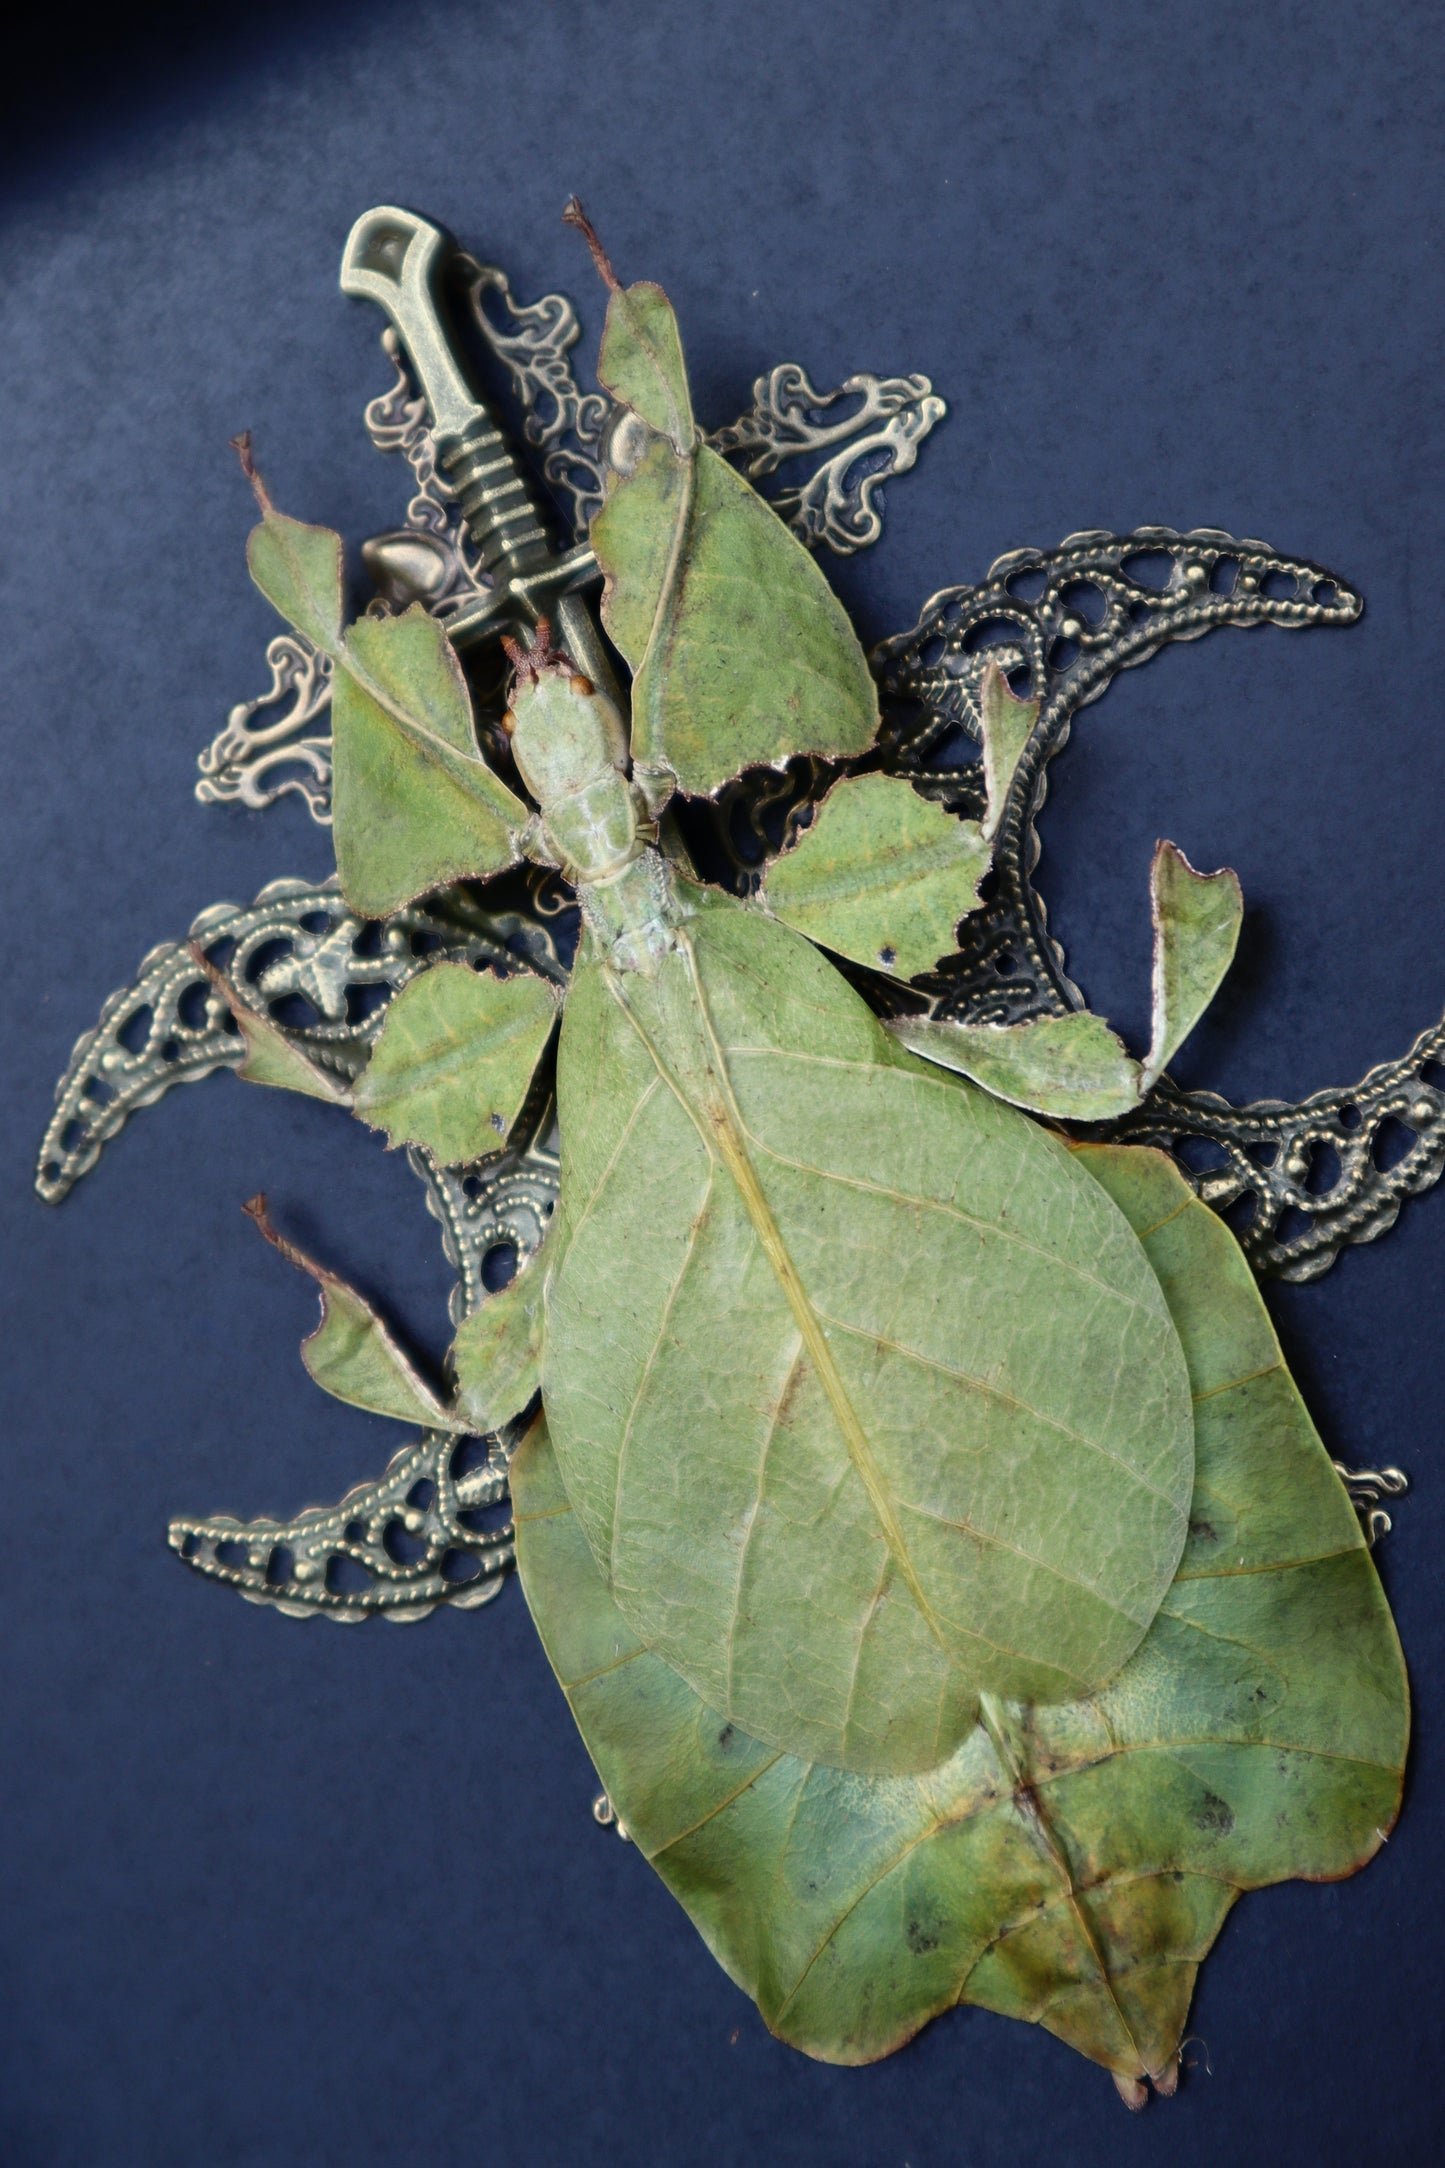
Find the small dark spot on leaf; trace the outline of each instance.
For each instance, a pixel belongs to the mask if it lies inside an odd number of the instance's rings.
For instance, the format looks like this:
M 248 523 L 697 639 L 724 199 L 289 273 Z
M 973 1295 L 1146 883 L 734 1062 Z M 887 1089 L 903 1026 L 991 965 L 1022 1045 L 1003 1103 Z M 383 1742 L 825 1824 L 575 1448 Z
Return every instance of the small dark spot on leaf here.
M 724 1750 L 729 1747 L 735 1735 L 735 1727 L 729 1721 L 718 1734 L 718 1746 Z
M 1206 1790 L 1200 1804 L 1194 1812 L 1193 1819 L 1198 1827 L 1221 1835 L 1227 1835 L 1234 1827 L 1235 1817 L 1232 1809 L 1227 1802 L 1211 1791 Z
M 878 951 L 879 962 L 885 968 L 891 969 L 896 962 L 897 954 L 896 950 L 890 945 L 886 945 Z
M 505 1130 L 505 1124 L 504 1117 L 498 1112 L 494 1111 L 489 1117 L 490 1126 L 499 1134 L 503 1134 Z
M 1205 1518 L 1190 1520 L 1188 1534 L 1194 1541 L 1201 1543 L 1217 1543 L 1219 1539 L 1218 1533 L 1212 1522 Z
M 915 1954 L 927 1954 L 939 1946 L 938 1934 L 929 1932 L 921 1923 L 915 1920 L 910 1920 L 906 1929 L 906 1937 L 910 1950 Z

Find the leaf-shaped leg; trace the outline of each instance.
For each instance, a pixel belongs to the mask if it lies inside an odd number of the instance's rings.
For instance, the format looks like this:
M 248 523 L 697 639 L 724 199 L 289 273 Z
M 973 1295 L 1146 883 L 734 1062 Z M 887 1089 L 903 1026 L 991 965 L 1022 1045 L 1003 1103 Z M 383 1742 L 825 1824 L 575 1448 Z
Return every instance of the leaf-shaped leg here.
M 1238 877 L 1228 868 L 1206 875 L 1198 873 L 1173 843 L 1158 843 L 1151 866 L 1150 896 L 1154 935 L 1151 1045 L 1143 1063 L 1135 1061 L 1103 1020 L 1086 1010 L 1014 1025 L 968 1024 L 934 1018 L 898 1018 L 888 1024 L 899 1041 L 920 1056 L 965 1075 L 1010 1103 L 1059 1118 L 1094 1122 L 1129 1113 L 1156 1084 L 1165 1066 L 1198 1022 L 1230 966 L 1244 910 Z
M 977 888 L 991 857 L 978 823 L 959 820 L 919 794 L 905 778 L 874 774 L 840 779 L 822 801 L 798 843 L 769 866 L 762 892 L 773 915 L 816 943 L 866 966 L 909 979 L 927 970 L 952 946 L 958 921 L 977 904 Z
M 522 1261 L 509 1284 L 487 1297 L 459 1328 L 451 1351 L 451 1366 L 456 1375 L 458 1405 L 479 1433 L 495 1432 L 521 1413 L 539 1390 L 544 1321 L 542 1301 L 546 1262 L 540 1253 Z
M 705 796 L 749 765 L 780 764 L 797 753 L 860 754 L 878 729 L 877 698 L 865 657 L 848 617 L 810 554 L 745 479 L 697 435 L 675 316 L 662 288 L 647 282 L 623 288 L 578 210 L 611 295 L 599 357 L 599 380 L 632 416 L 632 441 L 589 534 L 606 579 L 603 621 L 634 671 L 632 749 L 639 776 L 661 799 L 674 784 Z
M 762 894 L 773 915 L 820 945 L 869 967 L 908 979 L 926 972 L 953 946 L 959 920 L 979 906 L 978 886 L 991 861 L 992 845 L 1018 763 L 1038 718 L 1039 702 L 1013 697 L 996 662 L 987 665 L 979 694 L 987 797 L 981 821 L 956 817 L 912 788 L 906 778 L 892 775 L 845 776 L 828 791 L 800 839 L 768 868 Z
M 341 539 L 329 530 L 295 521 L 276 510 L 250 459 L 249 444 L 241 440 L 242 458 L 263 516 L 248 540 L 248 566 L 261 593 L 334 665 L 333 712 L 334 824 L 339 878 L 352 908 L 368 916 L 384 916 L 409 900 L 454 881 L 487 876 L 516 862 L 528 809 L 478 754 L 467 684 L 440 623 L 417 603 L 397 617 L 363 618 L 344 632 Z
M 333 1396 L 375 1414 L 432 1427 L 462 1430 L 470 1427 L 464 1417 L 444 1403 L 416 1369 L 379 1314 L 357 1291 L 276 1231 L 270 1219 L 264 1195 L 256 1195 L 243 1207 L 268 1242 L 289 1262 L 316 1282 L 322 1298 L 320 1323 L 302 1344 L 302 1361 L 314 1381 Z
M 417 1143 L 445 1166 L 480 1158 L 510 1139 L 560 1010 L 557 992 L 547 980 L 523 971 L 504 978 L 479 973 L 462 963 L 440 962 L 413 978 L 389 1006 L 378 1043 L 355 1092 L 355 1112 L 371 1126 L 384 1129 L 392 1144 Z

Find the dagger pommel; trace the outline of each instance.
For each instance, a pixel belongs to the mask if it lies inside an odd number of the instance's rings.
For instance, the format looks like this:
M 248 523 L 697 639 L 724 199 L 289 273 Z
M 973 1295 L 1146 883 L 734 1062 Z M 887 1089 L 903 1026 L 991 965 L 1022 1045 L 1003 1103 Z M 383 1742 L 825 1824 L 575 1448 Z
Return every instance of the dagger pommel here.
M 539 570 L 553 561 L 554 547 L 546 522 L 511 447 L 466 379 L 448 332 L 444 272 L 455 246 L 449 234 L 416 214 L 390 205 L 370 209 L 353 226 L 343 254 L 340 283 L 344 293 L 376 302 L 390 318 L 430 411 L 439 464 L 454 492 L 485 569 L 506 578 Z

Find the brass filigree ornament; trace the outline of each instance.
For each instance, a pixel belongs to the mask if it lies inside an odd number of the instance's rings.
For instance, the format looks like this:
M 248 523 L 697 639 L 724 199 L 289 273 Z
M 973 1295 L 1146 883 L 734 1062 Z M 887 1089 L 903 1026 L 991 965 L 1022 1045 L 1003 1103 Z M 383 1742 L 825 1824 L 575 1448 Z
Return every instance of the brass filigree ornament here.
M 1035 883 L 1050 763 L 1078 712 L 1166 644 L 1229 626 L 1348 626 L 1363 603 L 1338 574 L 1215 530 L 1142 529 L 1125 537 L 1093 531 L 1000 558 L 979 583 L 944 590 L 871 656 L 884 727 L 861 758 L 808 754 L 747 770 L 662 812 L 679 860 L 736 897 L 750 897 L 822 827 L 832 791 L 868 777 L 904 779 L 919 800 L 988 838 L 994 870 L 986 901 L 961 919 L 955 952 L 907 979 L 854 957 L 842 972 L 878 1016 L 906 1031 L 921 1024 L 1015 1027 L 1084 1013 Z M 614 474 L 632 472 L 627 404 L 577 385 L 570 358 L 581 327 L 563 295 L 519 303 L 503 271 L 474 260 L 423 219 L 386 207 L 357 221 L 343 259 L 342 288 L 382 306 L 394 382 L 365 411 L 372 444 L 403 456 L 414 481 L 402 524 L 364 546 L 379 623 L 419 602 L 465 658 L 482 751 L 505 764 L 513 721 L 500 639 L 549 619 L 572 665 L 604 696 L 616 691 L 616 665 L 586 598 L 602 583 L 591 531 Z M 379 919 L 352 910 L 336 882 L 272 881 L 249 905 L 212 905 L 181 940 L 157 947 L 76 1044 L 41 1151 L 36 1188 L 51 1203 L 64 1197 L 139 1107 L 247 1056 L 249 1015 L 346 1097 L 355 1089 L 403 992 L 449 963 L 568 987 L 578 929 L 574 891 L 552 865 L 446 887 Z M 1148 1074 L 1137 1106 L 1074 1131 L 1078 1143 L 1161 1146 L 1196 1198 L 1226 1215 L 1255 1274 L 1305 1280 L 1326 1271 L 1344 1244 L 1372 1240 L 1445 1169 L 1445 1020 L 1349 1089 L 1240 1107 Z M 516 1555 L 507 1472 L 526 1414 L 483 1436 L 426 1425 L 376 1480 L 287 1519 L 176 1518 L 169 1542 L 191 1568 L 289 1616 L 414 1621 L 442 1604 L 471 1609 L 495 1596 Z M 770 484 L 774 508 L 808 549 L 848 555 L 879 540 L 886 482 L 907 472 L 945 409 L 927 377 L 857 374 L 821 393 L 797 363 L 760 375 L 748 413 L 702 440 L 750 480 Z M 453 1165 L 415 1141 L 407 1148 L 456 1276 L 450 1311 L 459 1328 L 538 1251 L 560 1200 L 556 1094 L 545 1062 L 498 1149 Z M 235 707 L 200 759 L 199 801 L 260 809 L 296 794 L 319 824 L 333 821 L 332 705 L 338 665 L 300 630 L 269 643 L 266 690 Z M 1005 687 L 1034 717 L 1002 792 L 962 743 L 989 743 L 988 703 Z M 1371 1542 L 1387 1531 L 1403 1473 L 1335 1466 Z M 983 1696 L 990 1766 L 1021 1769 L 1038 1746 Z M 520 457 L 495 419 L 506 400 L 515 410 Z M 593 1809 L 601 1824 L 626 1828 L 605 1790 Z M 1130 2105 L 1143 2080 L 1113 2064 Z M 1158 2091 L 1172 2090 L 1167 2068 L 1144 2061 Z M 542 1602 L 538 1622 L 566 1684 Z

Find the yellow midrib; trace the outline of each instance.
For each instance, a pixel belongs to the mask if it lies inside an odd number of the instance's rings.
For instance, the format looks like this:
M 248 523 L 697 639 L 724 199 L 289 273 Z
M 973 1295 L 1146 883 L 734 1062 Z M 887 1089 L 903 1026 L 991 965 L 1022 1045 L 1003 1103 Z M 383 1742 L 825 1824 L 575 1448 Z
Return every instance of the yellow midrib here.
M 770 1207 L 745 1142 L 743 1126 L 728 1083 L 725 1057 L 713 1027 L 690 941 L 680 932 L 677 943 L 686 960 L 698 1018 L 706 1043 L 706 1068 L 711 1088 L 702 1089 L 695 1104 L 684 1083 L 667 1064 L 623 994 L 622 1005 L 658 1067 L 710 1147 L 714 1147 L 736 1185 L 758 1242 L 783 1292 L 888 1549 L 924 1621 L 941 1650 L 947 1646 L 939 1621 L 922 1585 L 888 1487 L 837 1366 L 824 1326 L 814 1307 Z

